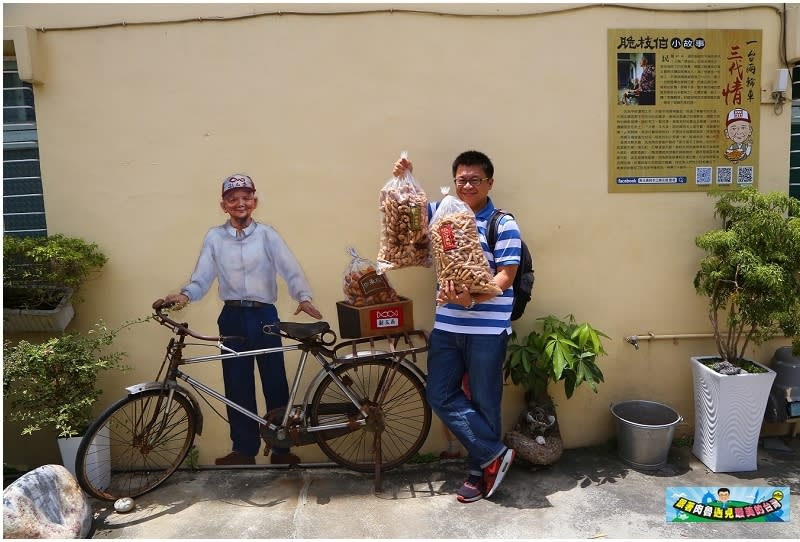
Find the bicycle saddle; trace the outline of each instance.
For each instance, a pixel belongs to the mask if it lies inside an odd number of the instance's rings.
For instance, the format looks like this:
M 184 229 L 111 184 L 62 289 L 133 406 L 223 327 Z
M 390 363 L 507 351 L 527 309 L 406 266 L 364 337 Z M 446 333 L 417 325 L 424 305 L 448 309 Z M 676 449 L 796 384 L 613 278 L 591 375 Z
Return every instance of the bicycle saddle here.
M 276 334 L 275 327 L 282 332 L 277 334 L 282 334 L 290 338 L 302 341 L 324 333 L 330 330 L 330 326 L 328 322 L 320 321 L 319 322 L 309 323 L 279 322 L 276 324 L 264 326 L 264 333 Z

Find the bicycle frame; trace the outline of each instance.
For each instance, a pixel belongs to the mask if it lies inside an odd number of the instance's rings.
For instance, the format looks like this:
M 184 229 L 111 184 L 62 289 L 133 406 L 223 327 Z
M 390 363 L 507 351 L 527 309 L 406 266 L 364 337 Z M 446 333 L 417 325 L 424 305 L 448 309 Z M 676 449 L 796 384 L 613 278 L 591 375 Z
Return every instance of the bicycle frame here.
M 140 383 L 126 388 L 131 395 L 149 389 L 169 389 L 167 408 L 175 391 L 183 394 L 191 401 L 198 415 L 198 434 L 202 434 L 202 413 L 197 400 L 189 390 L 179 385 L 177 381 L 182 380 L 198 391 L 213 398 L 273 431 L 281 442 L 287 439 L 290 419 L 301 420 L 300 427 L 308 434 L 323 431 L 346 429 L 350 430 L 367 424 L 370 413 L 360 397 L 356 396 L 334 371 L 340 364 L 347 363 L 348 359 L 338 357 L 337 351 L 352 348 L 352 360 L 375 359 L 390 360 L 394 363 L 407 367 L 424 383 L 426 379 L 424 374 L 416 365 L 406 359 L 405 354 L 409 352 L 413 355 L 425 348 L 413 347 L 399 352 L 390 346 L 390 351 L 374 350 L 375 340 L 380 338 L 351 340 L 343 342 L 330 349 L 335 341 L 326 342 L 322 338 L 326 332 L 305 340 L 298 339 L 282 333 L 275 334 L 298 342 L 290 345 L 237 352 L 224 344 L 224 337 L 210 337 L 192 333 L 185 324 L 179 324 L 157 311 L 157 320 L 177 334 L 178 338 L 173 337 L 168 344 L 164 362 L 169 364 L 163 380 Z M 289 352 L 300 351 L 301 355 L 289 392 L 289 399 L 279 425 L 266 418 L 239 405 L 218 391 L 181 370 L 180 366 L 256 356 L 264 354 Z M 344 395 L 361 414 L 359 419 L 320 425 L 310 425 L 306 416 L 310 399 L 326 375 L 330 377 Z M 183 357 L 184 348 L 191 345 L 185 342 L 187 335 L 214 344 L 221 352 L 211 355 Z M 301 405 L 295 405 L 302 377 L 305 373 L 309 355 L 317 360 L 321 368 L 306 390 Z M 355 346 L 360 343 L 369 343 L 371 350 L 357 351 Z M 375 401 L 381 402 L 388 386 L 384 385 Z M 412 343 L 406 334 L 406 342 Z
M 279 439 L 287 438 L 285 434 L 281 434 L 285 429 L 296 406 L 295 401 L 301 380 L 310 352 L 300 344 L 237 352 L 227 347 L 220 340 L 216 346 L 229 353 L 225 354 L 193 357 L 183 359 L 181 365 L 192 364 L 281 352 L 288 352 L 302 350 L 301 357 L 290 388 L 288 403 L 279 427 L 270 422 L 263 417 L 237 404 L 204 383 L 178 369 L 174 373 L 174 377 L 183 380 L 193 387 L 212 397 L 272 430 L 277 430 Z M 322 368 L 315 378 L 315 382 L 319 381 L 325 374 L 329 375 L 345 395 L 363 415 L 364 419 L 356 421 L 357 425 L 365 425 L 368 414 L 360 403 L 360 398 L 356 397 L 333 371 L 334 366 L 317 351 L 313 355 L 319 362 Z M 307 432 L 312 433 L 318 431 L 347 428 L 350 423 L 340 423 L 315 426 L 304 425 Z M 309 396 L 314 390 L 310 386 L 304 397 L 300 413 L 304 420 Z M 332 358 L 334 352 L 329 351 Z
M 416 353 L 427 351 L 428 341 L 424 331 L 416 330 L 339 342 L 327 322 L 302 323 L 280 322 L 264 327 L 264 331 L 292 342 L 269 348 L 237 351 L 225 344 L 239 338 L 200 335 L 163 313 L 166 303 L 160 299 L 153 304 L 154 319 L 176 334 L 170 338 L 161 366 L 154 380 L 127 387 L 128 394 L 111 405 L 91 423 L 78 448 L 76 475 L 82 488 L 95 497 L 110 500 L 140 495 L 157 487 L 173 474 L 186 458 L 197 434 L 202 434 L 203 416 L 196 394 L 202 397 L 218 415 L 225 418 L 207 399 L 213 398 L 256 423 L 265 444 L 265 456 L 270 448 L 301 446 L 316 443 L 325 455 L 340 465 L 358 472 L 375 472 L 375 491 L 380 491 L 382 472 L 397 467 L 410 459 L 423 445 L 430 429 L 432 412 L 426 400 L 425 375 L 416 365 Z M 275 408 L 262 417 L 231 400 L 215 389 L 183 371 L 181 366 L 218 361 L 234 362 L 261 354 L 300 352 L 286 407 Z M 301 381 L 313 357 L 321 367 L 301 398 Z M 217 349 L 214 354 L 183 357 L 187 347 L 202 345 Z M 202 342 L 187 342 L 189 336 Z

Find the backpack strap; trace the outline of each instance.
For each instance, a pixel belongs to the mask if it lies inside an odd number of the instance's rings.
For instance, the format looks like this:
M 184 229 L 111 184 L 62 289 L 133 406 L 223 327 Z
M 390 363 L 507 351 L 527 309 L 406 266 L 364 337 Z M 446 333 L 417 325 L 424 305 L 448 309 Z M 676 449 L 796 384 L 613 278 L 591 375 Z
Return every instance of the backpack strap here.
M 494 252 L 495 245 L 497 240 L 497 234 L 499 223 L 504 215 L 509 215 L 513 217 L 513 215 L 499 208 L 495 208 L 488 221 L 487 233 L 486 235 L 488 244 L 491 252 Z

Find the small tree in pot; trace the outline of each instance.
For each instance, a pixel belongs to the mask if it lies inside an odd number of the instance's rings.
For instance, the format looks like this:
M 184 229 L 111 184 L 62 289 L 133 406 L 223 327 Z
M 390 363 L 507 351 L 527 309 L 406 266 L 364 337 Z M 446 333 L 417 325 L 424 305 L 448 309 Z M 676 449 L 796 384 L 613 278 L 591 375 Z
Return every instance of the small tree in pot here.
M 708 253 L 701 261 L 694 280 L 694 286 L 698 294 L 707 296 L 709 315 L 718 352 L 723 361 L 736 366 L 742 365 L 746 349 L 751 343 L 760 344 L 784 331 L 791 336 L 797 333 L 797 325 L 800 320 L 800 202 L 781 192 L 762 194 L 751 186 L 742 190 L 711 194 L 718 197 L 715 207 L 715 215 L 722 219 L 724 228 L 710 231 L 696 238 L 696 245 Z M 800 340 L 795 336 L 794 344 L 800 349 Z
M 744 357 L 748 346 L 761 343 L 784 332 L 796 336 L 800 313 L 800 203 L 781 191 L 762 195 L 752 186 L 741 190 L 711 193 L 716 197 L 715 215 L 722 219 L 722 227 L 696 237 L 696 245 L 707 253 L 701 260 L 693 282 L 697 293 L 708 297 L 708 310 L 718 355 L 691 357 L 695 399 L 695 428 L 693 453 L 714 472 L 754 471 L 757 467 L 757 445 L 771 387 L 776 375 L 772 369 Z

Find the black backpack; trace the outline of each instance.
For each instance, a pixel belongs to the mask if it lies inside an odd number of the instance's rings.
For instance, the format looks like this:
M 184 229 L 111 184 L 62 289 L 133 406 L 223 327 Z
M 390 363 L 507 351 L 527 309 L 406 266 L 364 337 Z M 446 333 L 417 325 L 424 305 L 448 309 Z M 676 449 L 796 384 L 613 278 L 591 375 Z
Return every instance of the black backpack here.
M 521 240 L 521 259 L 513 284 L 514 299 L 511 317 L 512 321 L 520 318 L 524 312 L 526 306 L 531 299 L 534 282 L 535 278 L 534 273 L 532 256 L 525 242 Z M 513 214 L 507 212 L 500 209 L 495 209 L 488 222 L 487 235 L 487 242 L 492 252 L 494 251 L 497 235 L 498 225 L 503 215 L 510 215 L 513 219 Z

